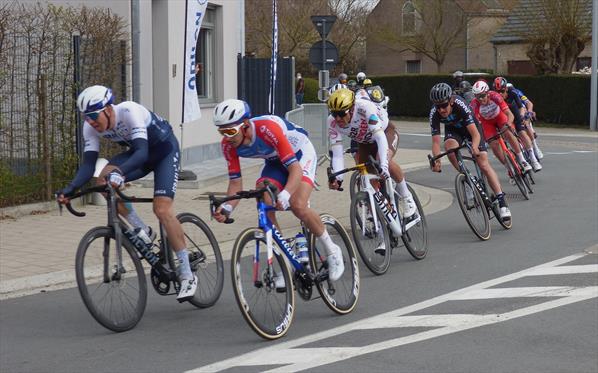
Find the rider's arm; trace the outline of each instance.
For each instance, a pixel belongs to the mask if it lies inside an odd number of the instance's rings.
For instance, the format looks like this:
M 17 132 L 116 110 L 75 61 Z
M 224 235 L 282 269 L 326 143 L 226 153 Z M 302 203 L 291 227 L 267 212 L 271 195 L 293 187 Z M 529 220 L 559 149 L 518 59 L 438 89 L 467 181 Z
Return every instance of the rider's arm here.
M 472 148 L 474 149 L 478 149 L 481 141 L 481 137 L 479 132 L 475 124 L 474 122 L 474 124 L 470 124 L 466 126 L 467 129 L 472 139 Z
M 331 161 L 332 171 L 335 172 L 339 171 L 344 168 L 344 161 L 343 146 L 341 142 L 335 143 L 331 145 L 331 150 L 332 156 Z M 336 176 L 337 180 L 343 180 L 343 175 Z
M 441 135 L 439 134 L 437 135 L 433 135 L 432 138 L 432 152 L 433 156 L 436 156 L 441 153 Z
M 133 150 L 132 154 L 119 168 L 122 174 L 125 175 L 131 171 L 142 167 L 147 160 L 149 155 L 149 144 L 147 139 L 137 138 L 132 140 L 130 145 Z
M 507 115 L 508 119 L 508 123 L 511 124 L 514 122 L 514 116 L 510 109 L 507 107 L 502 111 Z
M 289 175 L 286 183 L 284 189 L 291 195 L 296 191 L 300 184 L 303 175 L 302 168 L 299 162 L 297 161 L 290 164 L 287 168 Z
M 97 151 L 85 151 L 83 155 L 83 161 L 74 178 L 69 185 L 62 190 L 61 193 L 66 195 L 70 194 L 82 186 L 88 181 L 92 178 L 95 169 L 95 165 L 99 154 Z
M 242 178 L 238 177 L 240 178 L 233 179 L 229 179 L 229 182 L 227 190 L 227 196 L 231 196 L 236 194 L 241 191 L 242 191 Z M 233 209 L 239 204 L 240 200 L 232 200 L 227 202 Z
M 388 141 L 384 132 L 382 129 L 374 130 L 372 138 L 375 140 L 378 150 L 378 154 L 380 165 L 383 171 L 388 172 L 389 167 L 388 152 Z

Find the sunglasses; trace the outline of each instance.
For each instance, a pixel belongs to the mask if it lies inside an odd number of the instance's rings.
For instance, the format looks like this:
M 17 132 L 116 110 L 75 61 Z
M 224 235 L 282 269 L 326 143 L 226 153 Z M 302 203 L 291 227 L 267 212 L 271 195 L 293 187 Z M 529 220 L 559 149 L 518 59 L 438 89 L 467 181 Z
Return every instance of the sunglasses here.
M 101 112 L 102 112 L 107 108 L 105 107 L 101 109 L 93 112 L 85 113 L 84 116 L 89 119 L 93 121 L 96 121 L 98 118 Z
M 343 118 L 347 115 L 349 111 L 348 110 L 346 111 L 331 111 L 331 116 L 332 114 L 333 118 Z
M 447 102 L 440 104 L 435 104 L 436 109 L 444 109 L 448 107 L 449 103 L 448 100 Z
M 482 93 L 484 94 L 479 94 L 474 96 L 478 99 L 482 99 L 486 98 L 487 94 L 486 93 Z
M 241 127 L 242 127 L 244 123 L 241 123 L 237 125 L 232 127 L 220 128 L 218 130 L 221 135 L 226 137 L 231 138 L 235 136 L 241 131 Z

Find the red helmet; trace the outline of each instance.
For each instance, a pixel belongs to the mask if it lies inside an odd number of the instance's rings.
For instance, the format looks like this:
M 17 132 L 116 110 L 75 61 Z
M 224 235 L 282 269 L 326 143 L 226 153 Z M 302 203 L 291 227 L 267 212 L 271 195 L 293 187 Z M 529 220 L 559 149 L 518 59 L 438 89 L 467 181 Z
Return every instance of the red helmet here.
M 499 91 L 501 91 L 507 89 L 507 83 L 508 83 L 506 79 L 502 77 L 496 77 L 494 80 L 494 90 Z

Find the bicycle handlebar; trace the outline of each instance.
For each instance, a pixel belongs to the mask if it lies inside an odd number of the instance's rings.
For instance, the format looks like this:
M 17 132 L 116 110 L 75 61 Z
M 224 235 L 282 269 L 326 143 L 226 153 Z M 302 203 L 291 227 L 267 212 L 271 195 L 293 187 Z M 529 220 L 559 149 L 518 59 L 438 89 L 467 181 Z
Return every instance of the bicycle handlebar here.
M 446 151 L 435 156 L 428 154 L 428 158 L 430 165 L 431 168 L 433 168 L 437 160 L 452 153 L 456 153 L 457 152 L 461 149 L 467 147 L 469 148 L 469 144 L 468 142 L 464 142 L 463 144 L 456 148 L 450 149 Z
M 277 192 L 276 187 L 265 179 L 264 183 L 265 187 L 257 190 L 241 191 L 237 192 L 235 195 L 218 198 L 214 196 L 214 194 L 209 194 L 210 208 L 212 216 L 218 207 L 222 204 L 229 201 L 234 200 L 256 198 L 262 197 L 264 193 L 268 193 L 274 203 L 276 200 Z M 224 222 L 226 224 L 232 224 L 234 221 L 234 219 L 228 217 Z

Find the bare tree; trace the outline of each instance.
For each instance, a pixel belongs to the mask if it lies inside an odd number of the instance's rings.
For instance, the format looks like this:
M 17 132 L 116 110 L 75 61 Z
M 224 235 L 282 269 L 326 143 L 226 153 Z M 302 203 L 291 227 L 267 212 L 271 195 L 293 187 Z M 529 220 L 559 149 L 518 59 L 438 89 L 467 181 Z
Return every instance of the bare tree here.
M 586 44 L 591 38 L 591 0 L 534 0 L 538 3 L 540 12 L 529 21 L 529 31 L 523 36 L 529 44 L 527 54 L 531 61 L 539 72 L 543 74 L 554 74 L 571 73 L 578 56 L 584 49 Z
M 409 51 L 423 54 L 436 63 L 439 73 L 449 52 L 455 48 L 467 47 L 466 30 L 472 21 L 468 19 L 468 14 L 464 11 L 452 0 L 412 0 L 405 3 L 404 7 L 412 7 L 412 9 L 407 8 L 403 13 L 402 22 L 398 23 L 394 17 L 386 17 L 385 21 L 380 24 L 378 28 L 370 31 L 369 36 L 378 42 L 382 43 L 389 49 L 401 52 Z

